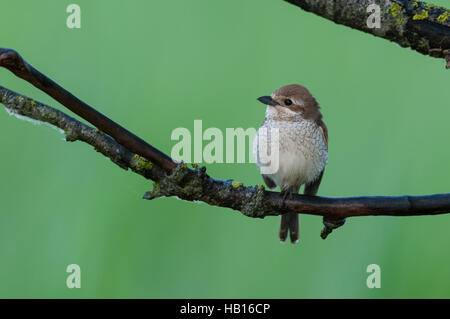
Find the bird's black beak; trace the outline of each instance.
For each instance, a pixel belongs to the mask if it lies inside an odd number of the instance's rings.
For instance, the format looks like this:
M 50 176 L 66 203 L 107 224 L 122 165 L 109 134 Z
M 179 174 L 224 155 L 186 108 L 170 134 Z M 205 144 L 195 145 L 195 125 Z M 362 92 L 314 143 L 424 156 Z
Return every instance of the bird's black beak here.
M 263 97 L 259 97 L 257 100 L 266 105 L 275 106 L 280 104 L 275 101 L 269 96 L 262 96 Z

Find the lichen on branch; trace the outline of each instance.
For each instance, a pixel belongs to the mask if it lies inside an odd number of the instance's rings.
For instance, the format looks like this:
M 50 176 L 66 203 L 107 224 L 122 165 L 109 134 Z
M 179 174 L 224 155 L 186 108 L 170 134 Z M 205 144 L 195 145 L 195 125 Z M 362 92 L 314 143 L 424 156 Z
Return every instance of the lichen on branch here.
M 338 0 L 331 1 L 327 0 L 283 0 L 301 8 L 306 11 L 311 12 L 324 18 L 349 27 L 396 43 L 403 47 L 408 47 L 422 54 L 434 57 L 447 59 L 449 55 L 450 43 L 450 10 L 421 1 L 411 0 Z M 367 24 L 368 14 L 367 9 L 370 4 L 378 4 L 380 7 L 380 17 L 381 19 L 380 28 L 370 28 Z
M 134 154 L 119 144 L 113 139 L 96 128 L 91 127 L 56 109 L 0 86 L 0 101 L 5 107 L 8 113 L 22 119 L 31 119 L 40 123 L 48 124 L 59 129 L 65 136 L 66 141 L 71 142 L 78 141 L 82 141 L 93 146 L 95 150 L 103 154 L 120 167 L 127 170 L 129 168 L 135 172 L 147 178 L 158 179 L 164 174 L 160 167 L 149 165 L 147 160 L 143 161 L 140 156 Z

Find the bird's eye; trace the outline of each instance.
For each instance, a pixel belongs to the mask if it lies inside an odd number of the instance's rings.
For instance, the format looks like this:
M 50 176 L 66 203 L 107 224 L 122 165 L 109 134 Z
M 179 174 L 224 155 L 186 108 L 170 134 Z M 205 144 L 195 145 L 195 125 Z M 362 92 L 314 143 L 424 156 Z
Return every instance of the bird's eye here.
M 293 104 L 293 102 L 289 99 L 287 99 L 284 101 L 285 105 L 289 106 Z

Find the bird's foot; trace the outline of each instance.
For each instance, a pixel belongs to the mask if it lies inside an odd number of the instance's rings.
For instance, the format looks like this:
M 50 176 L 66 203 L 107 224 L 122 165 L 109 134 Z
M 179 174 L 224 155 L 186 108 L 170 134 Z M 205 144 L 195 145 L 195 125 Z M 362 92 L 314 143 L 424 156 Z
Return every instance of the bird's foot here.
M 284 209 L 285 205 L 285 201 L 288 199 L 292 199 L 292 195 L 293 193 L 288 190 L 283 190 L 281 191 L 282 197 L 282 206 Z

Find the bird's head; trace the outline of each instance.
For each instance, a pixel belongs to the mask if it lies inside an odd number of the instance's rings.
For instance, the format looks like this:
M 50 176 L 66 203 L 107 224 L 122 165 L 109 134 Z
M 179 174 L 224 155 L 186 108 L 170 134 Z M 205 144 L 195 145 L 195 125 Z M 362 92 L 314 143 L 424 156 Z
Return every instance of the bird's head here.
M 320 112 L 318 103 L 308 90 L 303 86 L 296 84 L 292 84 L 290 85 L 284 86 L 274 92 L 269 96 L 263 96 L 258 98 L 258 100 L 267 106 L 266 114 L 266 118 L 275 120 L 296 121 L 304 119 L 309 120 L 319 120 L 322 116 Z

